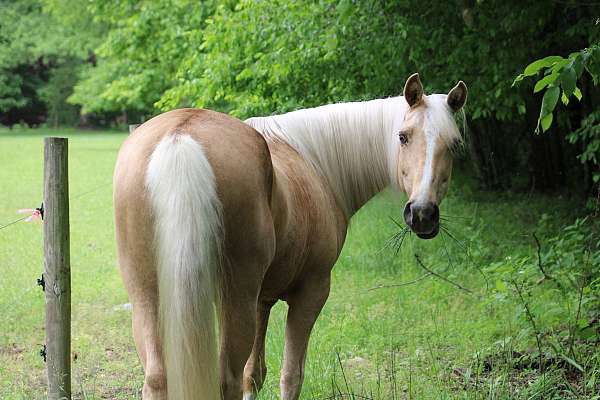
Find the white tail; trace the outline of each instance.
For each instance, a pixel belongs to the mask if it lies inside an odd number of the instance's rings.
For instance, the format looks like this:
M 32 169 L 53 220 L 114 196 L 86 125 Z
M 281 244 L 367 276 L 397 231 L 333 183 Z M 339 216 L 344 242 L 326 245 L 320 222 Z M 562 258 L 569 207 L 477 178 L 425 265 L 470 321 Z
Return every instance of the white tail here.
M 221 205 L 217 196 L 214 174 L 201 145 L 187 134 L 170 134 L 159 143 L 151 156 L 146 176 L 146 181 L 155 222 L 155 245 L 158 265 L 159 313 L 164 359 L 167 377 L 168 398 L 174 400 L 216 400 L 221 398 L 218 363 L 215 308 L 219 304 L 222 232 Z

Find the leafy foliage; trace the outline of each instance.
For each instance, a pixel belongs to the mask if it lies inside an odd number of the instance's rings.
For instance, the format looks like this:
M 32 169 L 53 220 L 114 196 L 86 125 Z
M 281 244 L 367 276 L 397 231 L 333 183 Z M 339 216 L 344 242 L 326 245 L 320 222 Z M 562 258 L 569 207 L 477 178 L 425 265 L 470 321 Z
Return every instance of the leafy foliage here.
M 534 61 L 525 68 L 524 72 L 515 79 L 513 85 L 529 77 L 539 76 L 539 72 L 544 76 L 535 83 L 534 93 L 545 90 L 541 106 L 536 129 L 536 133 L 548 131 L 554 119 L 554 111 L 560 97 L 564 105 L 568 106 L 572 96 L 581 101 L 583 96 L 581 90 L 577 87 L 577 83 L 582 77 L 583 72 L 587 71 L 596 86 L 600 80 L 600 44 L 595 44 L 580 51 L 570 54 L 567 59 L 560 56 L 550 56 Z M 578 158 L 584 166 L 591 165 L 593 169 L 592 178 L 594 183 L 600 182 L 600 131 L 598 111 L 593 111 L 581 121 L 580 127 L 569 133 L 566 139 L 572 144 L 580 143 L 582 151 Z
M 79 120 L 79 107 L 68 103 L 67 100 L 71 94 L 77 80 L 79 69 L 82 65 L 72 60 L 70 60 L 51 70 L 49 79 L 45 85 L 39 89 L 38 93 L 40 97 L 46 105 L 48 114 L 48 122 L 55 127 L 62 125 L 76 125 Z
M 579 218 L 572 224 L 564 228 L 560 234 L 540 239 L 534 233 L 536 248 L 531 254 L 518 257 L 508 256 L 502 261 L 491 263 L 485 270 L 496 283 L 486 302 L 491 305 L 507 305 L 515 301 L 522 304 L 514 316 L 523 323 L 516 337 L 501 341 L 502 346 L 511 348 L 513 368 L 526 366 L 537 369 L 541 372 L 556 370 L 558 365 L 575 375 L 592 376 L 583 389 L 593 388 L 596 383 L 597 353 L 589 351 L 600 338 L 600 301 L 600 242 L 598 234 L 597 214 L 583 218 Z M 551 217 L 545 214 L 537 228 L 542 231 L 549 228 Z M 523 341 L 528 342 L 530 351 L 523 351 Z M 566 392 L 576 395 L 570 387 Z M 569 379 L 563 377 L 558 383 Z
M 56 118 L 56 110 L 80 111 L 85 117 L 80 121 L 139 122 L 159 112 L 178 107 L 207 107 L 231 113 L 241 118 L 342 101 L 360 100 L 401 94 L 405 78 L 415 71 L 420 72 L 428 92 L 446 93 L 460 78 L 469 85 L 469 99 L 466 111 L 470 133 L 469 154 L 482 187 L 494 189 L 557 189 L 563 187 L 589 193 L 593 175 L 575 159 L 587 142 L 565 140 L 568 133 L 580 129 L 581 107 L 586 115 L 593 111 L 598 100 L 591 91 L 591 81 L 584 79 L 573 85 L 580 72 L 580 61 L 594 68 L 593 51 L 566 58 L 552 57 L 529 67 L 527 73 L 556 70 L 544 76 L 535 90 L 546 91 L 540 119 L 540 100 L 526 97 L 531 85 L 527 79 L 518 87 L 511 86 L 514 75 L 532 60 L 545 56 L 549 49 L 561 54 L 599 41 L 599 27 L 589 5 L 580 2 L 464 1 L 445 4 L 433 1 L 325 0 L 313 2 L 250 0 L 212 0 L 199 3 L 189 0 L 71 2 L 67 0 L 20 0 L 2 3 L 0 17 L 0 106 L 8 115 L 30 104 L 44 103 L 37 113 L 51 123 L 67 123 L 74 118 Z M 565 135 L 534 137 L 528 134 L 535 122 L 548 127 L 551 118 Z M 582 93 L 581 102 L 571 102 L 565 113 L 553 114 L 557 102 Z M 74 79 L 57 79 L 61 71 L 72 70 Z M 19 121 L 19 113 L 8 119 Z M 573 182 L 585 183 L 574 188 Z
M 595 111 L 584 118 L 579 128 L 568 135 L 567 138 L 571 144 L 579 143 L 583 146 L 583 151 L 578 157 L 580 161 L 584 164 L 588 163 L 593 166 L 594 170 L 593 176 L 593 180 L 596 184 L 600 182 L 600 111 Z
M 552 123 L 554 110 L 560 97 L 564 105 L 568 105 L 572 96 L 581 101 L 583 92 L 575 85 L 585 69 L 591 75 L 595 86 L 600 80 L 600 44 L 596 44 L 577 52 L 573 53 L 567 58 L 559 56 L 550 56 L 534 61 L 525 68 L 524 72 L 515 79 L 513 85 L 528 77 L 536 76 L 541 72 L 543 77 L 536 82 L 534 89 L 534 94 L 545 89 L 536 132 L 548 130 Z
M 23 94 L 22 85 L 25 80 L 18 72 L 19 67 L 40 56 L 42 52 L 35 41 L 35 37 L 29 33 L 35 30 L 42 22 L 41 7 L 34 1 L 22 1 L 18 2 L 0 2 L 0 41 L 3 45 L 0 54 L 0 113 L 12 108 L 25 106 L 29 101 Z
M 213 2 L 197 2 L 189 0 L 172 1 L 162 0 L 144 2 L 126 1 L 116 4 L 112 1 L 100 1 L 88 4 L 87 12 L 96 22 L 108 28 L 107 34 L 96 50 L 98 61 L 96 66 L 91 65 L 82 72 L 82 79 L 75 88 L 71 101 L 82 105 L 83 113 L 130 110 L 152 112 L 154 103 L 160 99 L 164 92 L 175 84 L 177 69 L 183 57 L 198 49 L 194 41 L 204 24 L 205 20 L 214 8 Z
M 417 69 L 421 72 L 430 91 L 446 92 L 459 79 L 467 80 L 471 89 L 470 116 L 474 119 L 494 117 L 505 121 L 525 111 L 509 80 L 514 71 L 549 45 L 565 38 L 563 32 L 539 32 L 555 22 L 560 10 L 541 3 L 499 2 L 493 6 L 476 4 L 464 9 L 455 6 L 441 7 L 429 2 L 332 1 L 326 0 L 315 3 L 256 0 L 203 2 L 202 6 L 187 0 L 140 2 L 125 1 L 118 3 L 103 1 L 90 3 L 84 11 L 109 31 L 96 49 L 98 64 L 84 75 L 73 99 L 87 110 L 112 110 L 125 107 L 144 108 L 150 112 L 183 106 L 204 106 L 216 108 L 244 117 L 259 112 L 281 111 L 335 101 L 396 95 L 400 93 L 406 76 Z M 585 24 L 566 33 L 566 38 L 576 38 L 586 31 Z M 536 37 L 541 39 L 523 47 L 521 37 Z M 471 15 L 468 26 L 459 15 L 468 11 Z M 72 19 L 62 17 L 61 22 L 68 25 Z M 536 23 L 530 23 L 530 15 L 537 15 Z
M 58 0 L 49 0 L 44 4 L 37 0 L 0 1 L 0 111 L 3 115 L 2 122 L 6 124 L 6 119 L 11 119 L 10 114 L 33 114 L 39 116 L 46 113 L 46 108 L 54 121 L 59 113 L 58 109 L 66 109 L 72 114 L 79 111 L 66 104 L 66 93 L 70 94 L 77 78 L 76 68 L 98 42 L 95 38 L 99 31 L 90 19 L 86 20 L 85 5 L 81 1 L 76 3 Z M 62 13 L 68 10 L 63 16 L 72 23 L 67 25 L 54 18 L 52 12 Z M 71 117 L 66 120 L 59 118 L 61 122 L 75 123 L 78 119 Z M 52 95 L 61 92 L 62 96 Z

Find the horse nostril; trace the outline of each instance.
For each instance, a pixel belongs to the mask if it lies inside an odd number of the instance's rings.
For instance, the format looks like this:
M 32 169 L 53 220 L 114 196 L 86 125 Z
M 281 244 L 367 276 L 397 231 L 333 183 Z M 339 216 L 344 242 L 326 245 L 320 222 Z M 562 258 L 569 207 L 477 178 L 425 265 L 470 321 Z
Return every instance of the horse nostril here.
M 433 211 L 432 220 L 435 221 L 439 221 L 440 213 L 439 208 L 437 204 L 433 204 Z
M 439 207 L 435 204 L 430 202 L 420 207 L 418 212 L 420 220 L 424 222 L 426 221 L 432 223 L 439 221 Z
M 407 203 L 405 206 L 403 214 L 405 222 L 408 226 L 412 226 L 413 224 L 412 218 L 413 219 L 411 208 L 412 204 L 412 202 L 407 202 Z

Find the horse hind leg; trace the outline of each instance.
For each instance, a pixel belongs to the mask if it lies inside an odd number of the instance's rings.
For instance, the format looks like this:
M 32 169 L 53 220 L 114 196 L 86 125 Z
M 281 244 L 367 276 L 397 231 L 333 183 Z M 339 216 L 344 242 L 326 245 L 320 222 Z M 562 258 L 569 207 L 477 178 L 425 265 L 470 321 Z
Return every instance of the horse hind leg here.
M 273 246 L 269 245 L 269 240 L 257 241 L 253 243 L 247 243 L 246 251 L 237 253 L 235 257 L 229 257 L 227 266 L 229 270 L 223 274 L 227 277 L 223 281 L 223 290 L 220 313 L 220 333 L 221 341 L 220 358 L 220 371 L 222 395 L 224 400 L 252 399 L 249 395 L 245 370 L 252 352 L 258 336 L 260 341 L 261 332 L 265 331 L 270 307 L 258 301 L 259 295 L 266 266 L 272 257 Z M 259 356 L 261 352 L 261 346 L 257 346 L 255 355 Z M 259 237 L 269 237 L 263 234 Z M 256 377 L 260 376 L 259 372 Z
M 243 388 L 244 396 L 243 400 L 254 400 L 261 389 L 265 379 L 267 371 L 265 359 L 265 339 L 270 311 L 274 303 L 259 302 L 257 307 L 256 326 L 256 331 L 252 351 L 247 361 L 244 369 Z
M 144 370 L 144 382 L 141 396 L 145 400 L 167 400 L 167 384 L 166 375 L 159 335 L 158 308 L 158 292 L 156 284 L 156 277 L 150 261 L 143 255 L 144 251 L 139 252 L 137 257 L 135 251 L 125 254 L 120 250 L 120 263 L 122 272 L 132 305 L 132 323 L 135 345 Z
M 240 400 L 243 395 L 243 374 L 245 364 L 252 350 L 256 321 L 256 297 L 254 296 L 226 295 L 221 307 L 222 316 L 221 321 L 220 375 L 221 381 L 221 389 L 224 400 Z M 233 291 L 229 293 L 237 293 Z
M 141 215 L 143 207 L 139 207 L 128 213 L 124 213 L 125 207 L 122 203 L 116 202 L 115 206 L 118 261 L 122 278 L 132 306 L 132 324 L 135 346 L 144 370 L 144 383 L 142 391 L 143 400 L 167 400 L 167 389 L 166 376 L 159 336 L 158 293 L 156 269 L 150 245 L 152 241 L 152 228 L 145 215 Z
M 167 382 L 165 369 L 162 356 L 162 351 L 158 335 L 158 327 L 157 308 L 153 305 L 145 304 L 141 303 L 134 306 L 134 315 L 133 319 L 134 327 L 134 335 L 136 343 L 140 342 L 141 348 L 138 344 L 138 353 L 143 360 L 144 372 L 144 383 L 142 391 L 142 398 L 145 400 L 167 400 Z

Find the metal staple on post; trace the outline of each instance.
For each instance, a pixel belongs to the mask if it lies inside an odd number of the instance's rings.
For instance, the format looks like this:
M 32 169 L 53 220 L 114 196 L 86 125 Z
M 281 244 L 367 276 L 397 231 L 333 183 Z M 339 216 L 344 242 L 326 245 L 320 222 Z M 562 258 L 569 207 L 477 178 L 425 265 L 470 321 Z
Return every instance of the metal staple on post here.
M 46 348 L 48 383 L 48 399 L 53 400 L 71 399 L 71 366 L 70 362 L 71 326 L 71 299 L 70 266 L 68 177 L 68 142 L 66 138 L 46 137 L 44 143 L 44 258 L 45 301 L 46 309 Z

